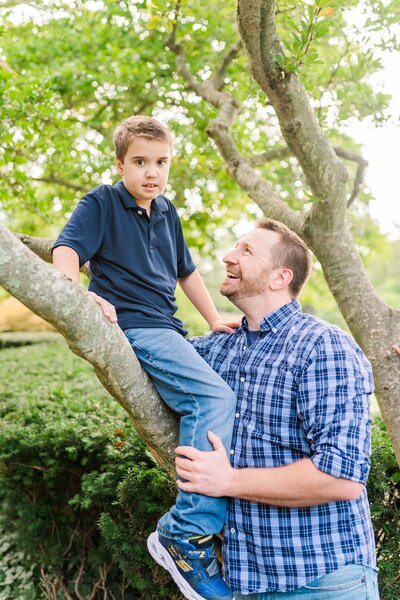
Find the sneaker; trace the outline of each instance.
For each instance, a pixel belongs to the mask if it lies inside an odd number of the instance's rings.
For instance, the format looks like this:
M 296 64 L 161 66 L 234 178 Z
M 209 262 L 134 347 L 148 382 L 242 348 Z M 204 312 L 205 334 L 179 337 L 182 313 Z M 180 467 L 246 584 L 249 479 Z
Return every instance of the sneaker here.
M 154 531 L 149 537 L 147 541 L 148 550 L 155 561 L 168 571 L 187 600 L 233 600 L 233 596 L 229 588 L 220 575 L 214 547 L 213 535 L 203 536 L 194 536 L 184 539 L 170 539 Z

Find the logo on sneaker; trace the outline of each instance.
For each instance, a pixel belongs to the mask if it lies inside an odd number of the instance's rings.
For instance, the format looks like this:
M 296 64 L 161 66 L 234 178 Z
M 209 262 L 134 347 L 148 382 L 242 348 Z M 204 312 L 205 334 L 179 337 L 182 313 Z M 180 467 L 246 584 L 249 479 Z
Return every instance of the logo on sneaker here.
M 182 560 L 178 560 L 177 559 L 176 564 L 182 571 L 187 572 L 193 571 L 193 567 L 190 566 L 186 561 Z

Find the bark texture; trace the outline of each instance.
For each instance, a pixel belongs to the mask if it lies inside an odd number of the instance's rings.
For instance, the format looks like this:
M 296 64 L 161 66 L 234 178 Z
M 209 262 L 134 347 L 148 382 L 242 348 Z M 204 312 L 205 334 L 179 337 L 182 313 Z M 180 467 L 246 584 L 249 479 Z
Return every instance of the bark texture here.
M 0 222 L 0 284 L 30 309 L 49 322 L 63 335 L 72 351 L 92 364 L 98 378 L 111 395 L 120 403 L 127 412 L 137 432 L 150 449 L 158 462 L 170 473 L 174 473 L 174 449 L 178 442 L 178 419 L 167 407 L 159 397 L 148 377 L 141 368 L 127 340 L 119 327 L 108 322 L 84 287 L 71 281 L 54 269 L 46 264 L 11 233 Z M 30 245 L 44 257 L 50 258 L 51 240 L 37 240 L 30 238 Z

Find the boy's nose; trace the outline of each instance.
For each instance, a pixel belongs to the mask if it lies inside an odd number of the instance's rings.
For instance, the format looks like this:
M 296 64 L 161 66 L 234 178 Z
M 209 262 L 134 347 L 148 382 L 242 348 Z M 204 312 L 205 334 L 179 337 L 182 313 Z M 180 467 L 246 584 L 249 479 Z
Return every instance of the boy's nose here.
M 155 177 L 157 175 L 157 171 L 155 167 L 149 165 L 146 171 L 146 176 L 149 177 Z

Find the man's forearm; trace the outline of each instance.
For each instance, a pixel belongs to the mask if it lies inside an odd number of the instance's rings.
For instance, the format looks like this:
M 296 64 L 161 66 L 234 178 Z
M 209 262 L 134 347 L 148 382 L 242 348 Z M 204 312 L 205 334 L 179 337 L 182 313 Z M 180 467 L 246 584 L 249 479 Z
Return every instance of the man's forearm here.
M 69 278 L 74 281 L 79 282 L 79 257 L 76 251 L 71 248 L 67 246 L 57 246 L 53 251 L 53 263 L 56 269 L 62 272 Z
M 303 459 L 286 466 L 267 468 L 252 468 L 234 469 L 228 487 L 226 495 L 282 507 L 306 507 L 341 500 L 352 500 L 357 498 L 362 494 L 363 484 L 342 478 L 337 478 L 323 472 L 316 468 L 310 459 Z
M 212 497 L 228 496 L 283 507 L 306 507 L 341 500 L 354 500 L 362 494 L 363 484 L 342 478 L 336 478 L 317 469 L 309 458 L 303 459 L 285 466 L 235 469 L 231 466 L 225 449 L 220 438 L 210 431 L 207 436 L 214 448 L 213 452 L 200 451 L 193 447 L 183 446 L 176 448 L 176 472 L 181 479 L 176 480 L 178 487 L 184 491 L 208 495 Z

